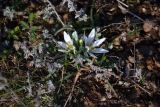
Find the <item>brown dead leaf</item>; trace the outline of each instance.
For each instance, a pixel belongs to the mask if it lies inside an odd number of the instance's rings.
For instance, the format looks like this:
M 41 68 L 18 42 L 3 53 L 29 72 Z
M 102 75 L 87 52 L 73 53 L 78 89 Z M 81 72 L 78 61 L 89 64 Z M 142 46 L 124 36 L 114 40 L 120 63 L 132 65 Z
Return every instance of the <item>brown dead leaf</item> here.
M 100 100 L 101 101 L 106 101 L 106 97 L 104 96 L 102 96 Z
M 160 68 L 160 62 L 158 61 L 154 58 L 155 66 L 158 68 Z
M 121 42 L 120 44 L 121 40 L 120 42 L 120 37 L 116 37 L 113 41 L 113 45 L 118 46 L 120 46 Z
M 145 57 L 141 54 L 138 54 L 137 56 L 139 61 L 140 60 L 141 60 Z
M 148 70 L 152 71 L 154 68 L 154 63 L 152 59 L 148 59 L 146 62 Z
M 147 9 L 143 7 L 142 6 L 142 10 L 141 11 L 146 14 L 147 13 Z
M 19 50 L 21 43 L 17 41 L 14 41 L 13 46 L 17 52 Z
M 63 17 L 63 19 L 66 23 L 69 19 L 69 15 L 68 14 L 64 14 Z
M 157 62 L 156 60 L 155 64 L 159 69 L 160 67 L 160 62 Z
M 143 30 L 147 33 L 151 31 L 154 25 L 154 23 L 150 21 L 145 21 L 143 25 Z
M 48 24 L 52 25 L 50 24 L 54 24 L 54 22 L 55 22 L 53 18 L 49 18 L 49 19 L 47 20 Z
M 84 107 L 96 107 L 95 104 L 94 104 L 88 99 L 87 98 L 84 102 Z
M 135 63 L 135 61 L 134 57 L 129 56 L 128 59 L 130 63 Z
M 151 59 L 147 59 L 146 64 L 147 62 L 147 66 L 149 64 L 153 64 L 153 60 Z
M 147 65 L 147 69 L 151 71 L 153 70 L 153 66 L 151 65 Z

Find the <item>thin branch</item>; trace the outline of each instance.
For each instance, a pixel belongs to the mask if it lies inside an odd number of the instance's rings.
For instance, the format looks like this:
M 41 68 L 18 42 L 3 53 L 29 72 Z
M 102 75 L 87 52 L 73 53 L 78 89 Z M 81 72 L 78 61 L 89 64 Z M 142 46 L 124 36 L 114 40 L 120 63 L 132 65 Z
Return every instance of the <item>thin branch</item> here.
M 125 9 L 125 11 L 135 17 L 143 22 L 145 21 L 140 17 L 133 13 L 127 9 L 125 7 L 129 8 L 127 7 L 129 7 L 129 6 L 121 1 L 119 0 L 116 1 L 121 5 L 126 6 L 121 8 L 119 7 L 121 9 Z
M 143 22 L 145 21 L 140 17 L 128 10 L 128 13 L 132 15 Z
M 116 92 L 113 87 L 107 79 L 106 81 L 109 86 L 115 97 L 119 97 L 118 96 Z
M 117 0 L 117 2 L 128 8 L 129 6 L 121 1 L 119 0 Z
M 134 43 L 134 72 L 136 72 L 136 52 L 135 54 L 136 49 L 135 42 Z
M 56 31 L 54 35 L 56 36 L 58 33 L 64 30 L 75 30 L 73 28 L 68 26 L 67 28 L 66 26 L 61 28 L 57 31 Z
M 133 83 L 138 87 L 145 92 L 150 96 L 152 95 L 150 92 L 145 89 L 135 82 L 136 81 L 131 80 L 132 84 Z

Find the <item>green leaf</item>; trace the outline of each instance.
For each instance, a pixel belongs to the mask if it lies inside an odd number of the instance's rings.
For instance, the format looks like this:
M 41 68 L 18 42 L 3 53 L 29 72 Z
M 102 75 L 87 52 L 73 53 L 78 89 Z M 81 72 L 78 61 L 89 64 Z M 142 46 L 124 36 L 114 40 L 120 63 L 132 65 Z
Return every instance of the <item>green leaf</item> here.
M 20 38 L 16 35 L 12 35 L 13 39 L 18 40 Z
M 23 28 L 23 30 L 28 29 L 29 29 L 29 27 L 28 23 L 24 22 L 25 21 L 20 21 L 20 24 Z
M 32 13 L 29 14 L 29 19 L 28 20 L 30 24 L 31 24 L 36 17 L 36 14 Z
M 29 38 L 30 41 L 32 42 L 36 40 L 36 34 L 35 33 L 31 33 L 30 37 Z
M 20 30 L 19 26 L 16 26 L 14 30 L 16 32 L 14 33 L 19 33 L 20 31 Z
M 36 26 L 32 26 L 32 30 L 31 28 L 32 32 L 36 32 L 39 28 Z

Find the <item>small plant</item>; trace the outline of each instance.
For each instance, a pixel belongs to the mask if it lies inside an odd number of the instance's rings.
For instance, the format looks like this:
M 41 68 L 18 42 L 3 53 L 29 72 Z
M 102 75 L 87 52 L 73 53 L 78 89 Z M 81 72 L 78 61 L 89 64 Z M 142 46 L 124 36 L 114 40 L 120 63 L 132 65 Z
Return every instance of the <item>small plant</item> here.
M 65 42 L 58 41 L 58 45 L 59 47 L 58 51 L 65 53 L 71 60 L 72 58 L 74 62 L 77 63 L 81 64 L 85 61 L 89 60 L 89 58 L 90 56 L 94 58 L 97 58 L 95 54 L 96 53 L 106 53 L 109 51 L 102 48 L 98 48 L 106 39 L 107 38 L 98 39 L 100 40 L 95 40 L 95 36 L 96 34 L 95 29 L 92 29 L 92 30 L 88 36 L 89 37 L 85 36 L 81 37 L 83 38 L 79 38 L 77 33 L 75 30 L 72 34 L 72 37 L 64 31 L 64 40 Z
M 20 21 L 20 25 L 22 26 L 22 31 L 27 31 L 27 33 L 29 36 L 29 41 L 32 42 L 37 41 L 35 40 L 39 37 L 37 37 L 37 32 L 39 28 L 37 27 L 39 26 L 35 26 L 33 25 L 36 18 L 37 17 L 36 14 L 32 13 L 30 13 L 28 17 L 28 21 L 27 22 L 23 21 Z
M 133 30 L 131 30 L 128 32 L 128 36 L 136 36 L 140 34 L 140 30 L 141 30 L 139 27 L 135 26 L 133 26 Z

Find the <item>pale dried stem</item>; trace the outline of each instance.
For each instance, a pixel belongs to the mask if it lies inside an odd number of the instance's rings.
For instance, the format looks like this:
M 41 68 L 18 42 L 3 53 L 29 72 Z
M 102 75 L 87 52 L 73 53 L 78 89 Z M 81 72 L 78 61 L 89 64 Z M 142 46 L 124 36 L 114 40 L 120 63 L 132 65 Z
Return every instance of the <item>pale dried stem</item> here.
M 129 9 L 123 8 L 126 9 L 127 12 L 137 18 L 143 22 L 144 22 L 144 20 L 135 14 L 128 10 Z M 124 6 L 128 8 L 129 6 L 121 1 L 119 0 L 117 0 L 117 2 Z
M 132 80 L 133 83 L 138 87 L 145 92 L 150 96 L 151 96 L 151 93 L 142 87 L 134 81 Z
M 134 72 L 136 72 L 136 52 L 135 54 L 136 49 L 135 42 L 134 43 Z
M 60 92 L 60 88 L 61 88 L 64 77 L 64 67 L 63 67 L 61 75 L 61 78 L 59 88 L 57 92 L 58 94 Z
M 76 73 L 76 77 L 75 77 L 73 85 L 70 93 L 64 105 L 64 107 L 66 107 L 68 102 L 72 97 L 72 94 L 74 90 L 76 83 L 80 75 L 81 69 L 77 71 L 79 72 Z
M 50 5 L 54 12 L 57 17 L 58 21 L 62 24 L 63 28 L 65 25 L 57 12 L 54 5 L 48 0 L 43 0 L 46 2 Z

